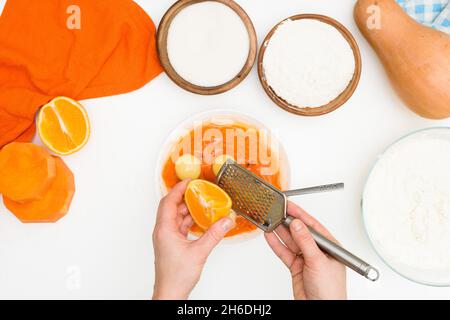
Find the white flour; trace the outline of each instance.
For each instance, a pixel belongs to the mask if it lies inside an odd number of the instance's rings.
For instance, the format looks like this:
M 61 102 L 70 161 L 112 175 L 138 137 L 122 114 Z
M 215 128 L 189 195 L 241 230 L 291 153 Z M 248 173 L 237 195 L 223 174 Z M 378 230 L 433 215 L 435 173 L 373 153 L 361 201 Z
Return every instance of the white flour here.
M 382 157 L 371 173 L 364 193 L 363 210 L 368 233 L 375 247 L 382 257 L 395 269 L 406 276 L 422 282 L 435 283 L 450 283 L 450 129 L 442 129 L 436 128 L 417 133 L 406 138 L 389 149 Z
M 277 95 L 294 106 L 303 107 L 318 107 L 326 104 L 338 97 L 347 87 L 353 77 L 355 70 L 355 58 L 350 45 L 339 31 L 331 25 L 312 19 L 302 19 L 298 20 L 288 20 L 279 26 L 269 41 L 264 55 L 263 64 L 264 72 L 268 83 Z
M 167 47 L 170 63 L 178 74 L 187 81 L 196 85 L 210 87 L 223 84 L 234 78 L 242 69 L 247 59 L 249 51 L 249 38 L 247 30 L 242 20 L 230 7 L 217 2 L 207 1 L 191 5 L 180 11 L 173 19 L 168 32 Z

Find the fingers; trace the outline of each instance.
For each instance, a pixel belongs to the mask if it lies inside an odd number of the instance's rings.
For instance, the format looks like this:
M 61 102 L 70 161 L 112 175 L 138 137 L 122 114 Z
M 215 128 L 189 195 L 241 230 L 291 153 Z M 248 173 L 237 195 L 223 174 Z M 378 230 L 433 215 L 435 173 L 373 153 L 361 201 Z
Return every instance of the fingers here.
M 288 204 L 288 214 L 303 221 L 304 223 L 305 224 L 321 234 L 330 240 L 336 243 L 338 243 L 338 242 L 334 237 L 320 222 L 310 215 L 304 210 L 298 206 L 294 203 L 289 201 Z
M 176 221 L 177 216 L 179 211 L 179 206 L 183 203 L 183 199 L 184 193 L 188 184 L 190 180 L 184 180 L 173 187 L 165 197 L 161 199 L 158 210 L 157 221 L 171 220 Z
M 326 258 L 325 254 L 320 250 L 308 229 L 306 225 L 299 219 L 294 219 L 290 225 L 290 230 L 293 238 L 299 247 L 302 253 L 306 265 L 313 266 L 319 262 Z
M 225 236 L 228 231 L 232 229 L 235 225 L 234 221 L 229 218 L 222 218 L 222 219 L 213 224 L 199 239 L 195 241 L 197 246 L 203 250 L 203 255 L 208 256 L 213 249 Z
M 275 233 L 271 232 L 269 233 L 265 233 L 264 235 L 266 239 L 266 240 L 273 251 L 282 262 L 290 269 L 293 263 L 296 258 L 296 255 L 283 244 L 280 240 Z
M 181 226 L 184 219 L 188 214 L 189 216 L 189 211 L 185 203 L 184 202 L 179 205 L 178 204 L 177 213 L 177 217 L 176 219 L 179 226 Z
M 189 214 L 189 211 L 185 203 L 184 202 L 179 205 L 178 206 L 178 210 L 177 210 L 179 215 L 183 217 Z
M 287 228 L 282 225 L 279 225 L 275 230 L 276 234 L 279 238 L 289 250 L 296 254 L 300 253 L 300 250 L 298 246 L 294 240 L 290 232 Z
M 186 215 L 180 225 L 180 232 L 185 236 L 187 236 L 190 228 L 193 226 L 194 222 L 191 216 L 189 215 Z
M 168 202 L 177 204 L 177 205 L 182 203 L 184 194 L 186 190 L 187 186 L 191 179 L 187 179 L 180 182 L 173 187 L 165 197 Z

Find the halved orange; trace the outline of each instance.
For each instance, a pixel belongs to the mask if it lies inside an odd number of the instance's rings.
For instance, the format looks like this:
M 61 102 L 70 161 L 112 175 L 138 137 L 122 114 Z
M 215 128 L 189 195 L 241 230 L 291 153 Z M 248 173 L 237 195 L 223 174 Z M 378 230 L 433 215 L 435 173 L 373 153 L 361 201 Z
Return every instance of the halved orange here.
M 216 185 L 207 181 L 198 179 L 196 180 L 192 180 L 188 185 L 185 194 L 185 202 L 194 221 L 198 226 L 205 230 L 206 230 L 214 223 L 224 217 L 230 216 L 232 202 L 230 198 L 226 193 L 226 192 Z
M 90 133 L 90 125 L 87 113 L 83 106 L 78 102 L 72 99 L 65 97 L 57 97 L 42 107 L 39 113 L 37 124 L 39 134 L 42 141 L 50 150 L 59 155 L 69 155 L 81 149 L 88 141 Z

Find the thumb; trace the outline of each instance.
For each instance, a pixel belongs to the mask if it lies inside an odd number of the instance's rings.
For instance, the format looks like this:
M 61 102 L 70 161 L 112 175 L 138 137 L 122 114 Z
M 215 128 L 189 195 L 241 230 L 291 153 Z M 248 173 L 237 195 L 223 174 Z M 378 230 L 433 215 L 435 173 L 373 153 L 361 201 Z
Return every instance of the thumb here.
M 302 221 L 298 219 L 294 219 L 290 225 L 290 230 L 293 238 L 295 242 L 296 242 L 300 249 L 306 264 L 312 266 L 315 264 L 325 256 L 316 243 L 312 235 L 309 231 L 307 227 Z
M 227 217 L 221 219 L 215 223 L 196 241 L 196 245 L 201 249 L 204 255 L 208 256 L 214 248 L 225 236 L 227 232 L 233 228 L 235 224 L 233 220 Z

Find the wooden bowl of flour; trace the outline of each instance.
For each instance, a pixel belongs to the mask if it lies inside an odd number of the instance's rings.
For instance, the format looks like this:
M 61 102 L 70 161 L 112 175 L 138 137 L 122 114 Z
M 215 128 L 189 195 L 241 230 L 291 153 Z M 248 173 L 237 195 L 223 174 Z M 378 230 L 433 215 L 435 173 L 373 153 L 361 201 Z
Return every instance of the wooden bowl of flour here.
M 292 16 L 280 22 L 271 29 L 261 46 L 257 63 L 259 79 L 265 91 L 272 101 L 280 107 L 287 111 L 298 115 L 307 116 L 320 116 L 331 112 L 337 109 L 345 103 L 353 94 L 359 82 L 361 74 L 362 64 L 360 51 L 357 43 L 352 34 L 342 24 L 330 17 L 316 14 L 302 14 Z M 353 76 L 345 89 L 339 95 L 329 102 L 323 105 L 311 107 L 306 105 L 298 106 L 290 103 L 278 95 L 268 82 L 265 72 L 263 63 L 267 47 L 279 26 L 289 20 L 294 21 L 302 19 L 313 19 L 332 26 L 338 30 L 351 47 L 355 61 L 355 66 Z
M 186 90 L 197 94 L 206 95 L 213 95 L 225 92 L 237 86 L 250 72 L 256 60 L 257 48 L 257 39 L 255 30 L 252 21 L 246 13 L 237 3 L 232 0 L 180 0 L 170 7 L 163 17 L 157 32 L 157 46 L 160 62 L 169 78 L 180 87 Z M 179 13 L 190 6 L 208 2 L 224 5 L 233 10 L 240 19 L 245 27 L 248 38 L 248 55 L 246 55 L 246 61 L 242 64 L 242 68 L 235 73 L 231 78 L 219 84 L 209 85 L 204 84 L 200 85 L 187 80 L 177 71 L 170 59 L 168 44 L 169 30 L 173 21 Z M 213 37 L 217 40 L 218 35 Z

